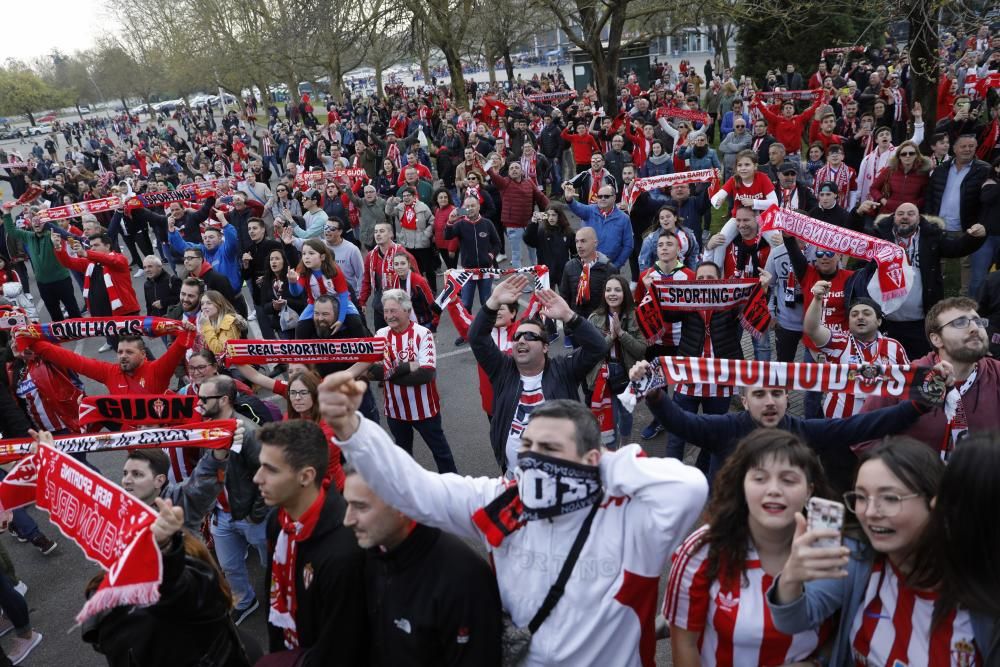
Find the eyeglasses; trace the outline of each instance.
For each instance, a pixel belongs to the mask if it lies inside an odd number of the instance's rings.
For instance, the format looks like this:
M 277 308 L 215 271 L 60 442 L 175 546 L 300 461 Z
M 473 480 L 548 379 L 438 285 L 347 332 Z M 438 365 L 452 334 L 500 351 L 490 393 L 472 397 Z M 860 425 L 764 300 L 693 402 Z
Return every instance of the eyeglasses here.
M 982 329 L 986 329 L 989 325 L 989 319 L 981 317 L 960 316 L 946 323 L 939 326 L 936 330 L 939 331 L 946 327 L 950 326 L 958 330 L 964 330 L 968 328 L 971 323 Z
M 513 340 L 518 342 L 522 340 L 529 342 L 537 342 L 544 341 L 543 335 L 530 331 L 525 331 L 523 332 L 518 332 L 513 336 Z
M 183 256 L 184 261 L 201 259 L 202 258 L 196 256 L 190 255 L 191 256 L 187 255 Z
M 216 395 L 206 396 L 198 395 L 198 401 L 203 403 L 213 399 L 219 399 L 223 397 L 223 395 Z
M 902 502 L 911 499 L 921 497 L 921 494 L 902 495 L 889 493 L 878 494 L 877 496 L 867 496 L 852 490 L 843 494 L 846 508 L 854 514 L 864 514 L 867 510 L 869 502 L 873 502 L 877 513 L 886 517 L 892 517 L 898 515 L 901 510 Z
M 188 371 L 194 371 L 201 372 L 211 367 L 208 364 L 195 366 L 188 364 Z
M 614 198 L 614 195 L 604 195 L 601 194 L 597 195 L 598 200 L 599 199 L 610 199 Z
M 289 398 L 303 398 L 311 394 L 309 390 L 288 390 L 287 393 Z
M 899 155 L 901 157 L 914 157 L 918 154 L 914 151 L 907 151 L 905 152 L 900 152 Z
M 816 258 L 832 258 L 837 254 L 833 251 L 822 250 L 818 250 L 814 253 Z

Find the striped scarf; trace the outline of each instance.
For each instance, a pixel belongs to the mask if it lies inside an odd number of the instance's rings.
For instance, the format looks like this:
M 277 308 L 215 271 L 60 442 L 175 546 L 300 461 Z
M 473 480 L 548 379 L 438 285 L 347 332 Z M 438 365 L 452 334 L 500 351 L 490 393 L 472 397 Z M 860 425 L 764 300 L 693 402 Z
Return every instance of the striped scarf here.
M 106 268 L 101 271 L 111 307 L 113 313 L 121 309 L 123 304 L 118 293 L 118 288 L 114 285 L 110 272 Z M 97 263 L 92 261 L 88 266 L 85 273 L 83 292 L 83 296 L 87 305 L 88 309 L 90 308 L 89 295 L 91 279 Z
M 842 208 L 847 208 L 851 182 L 851 173 L 854 169 L 843 163 L 840 167 L 835 170 L 828 165 L 824 166 L 817 170 L 815 177 L 815 188 L 818 194 L 819 185 L 827 181 L 832 181 L 836 183 L 838 195 L 837 202 Z

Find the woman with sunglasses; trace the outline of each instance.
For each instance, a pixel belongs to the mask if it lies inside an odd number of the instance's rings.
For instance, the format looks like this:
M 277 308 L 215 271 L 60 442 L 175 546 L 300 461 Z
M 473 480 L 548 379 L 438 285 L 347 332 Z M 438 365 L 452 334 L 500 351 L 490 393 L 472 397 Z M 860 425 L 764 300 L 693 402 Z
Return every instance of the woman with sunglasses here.
M 879 214 L 892 214 L 901 203 L 912 203 L 922 210 L 924 206 L 925 194 L 933 164 L 929 158 L 922 156 L 917 144 L 907 139 L 900 145 L 887 163 L 886 168 L 882 169 L 876 177 L 869 191 L 870 199 L 880 204 Z
M 300 419 L 307 420 L 317 424 L 322 430 L 327 439 L 330 455 L 325 482 L 331 480 L 338 492 L 343 492 L 345 477 L 342 467 L 343 458 L 340 449 L 334 442 L 335 438 L 332 428 L 320 416 L 318 404 L 318 389 L 321 379 L 316 373 L 311 371 L 296 373 L 290 376 L 287 387 L 287 398 L 288 406 L 285 420 Z
M 912 438 L 899 437 L 887 440 L 864 453 L 852 490 L 844 494 L 845 507 L 857 517 L 863 531 L 857 539 L 847 539 L 842 546 L 824 546 L 815 542 L 822 538 L 840 539 L 836 530 L 806 530 L 806 520 L 798 514 L 791 552 L 780 574 L 767 593 L 767 603 L 777 629 L 788 634 L 816 628 L 839 611 L 839 626 L 829 662 L 830 666 L 871 665 L 982 665 L 984 656 L 993 649 L 992 621 L 958 607 L 935 624 L 933 611 L 942 592 L 935 586 L 918 588 L 912 574 L 929 547 L 927 529 L 945 468 L 934 449 Z
M 743 666 L 811 665 L 822 642 L 820 628 L 808 627 L 789 635 L 779 630 L 766 612 L 764 595 L 790 555 L 797 519 L 811 496 L 828 497 L 829 491 L 819 459 L 795 434 L 780 430 L 759 429 L 742 440 L 717 474 L 707 506 L 704 526 L 694 532 L 674 553 L 662 613 L 669 625 L 673 663 L 676 667 Z
M 622 407 L 616 392 L 611 389 L 614 380 L 625 380 L 628 370 L 637 362 L 644 359 L 648 345 L 642 333 L 636 316 L 635 307 L 628 281 L 623 276 L 615 274 L 609 277 L 605 285 L 603 299 L 601 303 L 588 319 L 603 334 L 608 347 L 608 352 L 604 360 L 595 366 L 587 375 L 587 385 L 591 394 L 591 405 L 595 406 L 610 400 L 614 423 L 611 432 L 602 424 L 607 435 L 605 446 L 615 450 L 622 438 L 631 436 L 633 422 L 632 413 Z M 603 389 L 601 395 L 596 394 L 599 388 Z M 604 382 L 597 382 L 603 374 Z
M 269 199 L 265 206 L 265 210 L 271 213 L 272 217 L 276 221 L 284 220 L 283 212 L 287 210 L 294 217 L 303 217 L 301 205 L 292 195 L 291 186 L 284 183 L 280 183 L 276 186 L 274 195 Z

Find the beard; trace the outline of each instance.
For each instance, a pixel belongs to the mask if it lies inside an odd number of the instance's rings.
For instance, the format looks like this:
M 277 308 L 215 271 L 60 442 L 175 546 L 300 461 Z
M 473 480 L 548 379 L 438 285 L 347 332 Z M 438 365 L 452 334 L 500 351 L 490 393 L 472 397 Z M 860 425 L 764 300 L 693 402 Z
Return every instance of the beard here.
M 332 327 L 328 324 L 324 322 L 322 323 L 314 321 L 314 327 L 319 338 L 327 338 L 331 336 L 332 332 Z
M 907 227 L 902 227 L 898 225 L 894 225 L 894 231 L 896 235 L 903 238 L 907 238 L 911 236 L 916 233 L 918 226 L 916 225 L 911 226 Z
M 971 340 L 967 339 L 959 344 L 952 345 L 946 344 L 944 350 L 953 360 L 962 363 L 975 363 L 986 356 L 988 347 L 985 342 L 980 338 L 973 339 L 978 345 L 970 347 Z

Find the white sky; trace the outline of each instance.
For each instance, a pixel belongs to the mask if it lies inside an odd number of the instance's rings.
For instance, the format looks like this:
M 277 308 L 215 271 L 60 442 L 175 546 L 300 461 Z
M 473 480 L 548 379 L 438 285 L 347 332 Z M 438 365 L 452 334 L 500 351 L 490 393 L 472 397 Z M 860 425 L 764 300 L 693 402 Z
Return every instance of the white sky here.
M 17 0 L 3 0 L 3 27 L 0 31 L 0 63 L 12 57 L 27 61 L 50 52 L 54 47 L 67 54 L 92 47 L 98 37 L 114 25 L 105 8 L 103 0 L 48 0 L 42 3 Z

